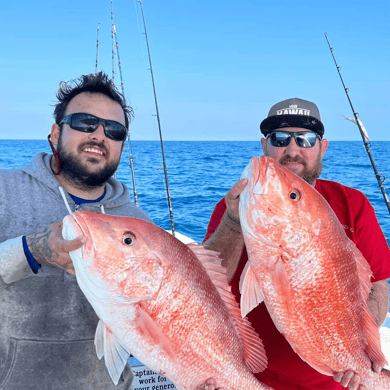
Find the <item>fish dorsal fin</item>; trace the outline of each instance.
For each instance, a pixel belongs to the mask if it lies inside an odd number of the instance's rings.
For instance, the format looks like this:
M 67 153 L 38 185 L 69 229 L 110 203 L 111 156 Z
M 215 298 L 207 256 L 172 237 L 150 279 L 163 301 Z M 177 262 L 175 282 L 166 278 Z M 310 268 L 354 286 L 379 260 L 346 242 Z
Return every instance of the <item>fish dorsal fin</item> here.
M 263 302 L 264 298 L 261 286 L 257 276 L 250 264 L 250 261 L 248 261 L 245 266 L 240 279 L 240 284 L 239 286 L 241 294 L 241 300 L 240 304 L 241 308 L 241 314 L 243 318 L 256 307 Z
M 367 336 L 367 347 L 366 352 L 371 361 L 383 367 L 387 364 L 386 358 L 381 350 L 380 336 L 378 327 L 373 316 L 369 311 L 367 303 L 372 285 L 371 280 L 372 272 L 370 266 L 356 246 L 352 242 L 352 247 L 355 257 L 357 265 L 358 275 L 360 282 L 360 291 L 363 303 L 363 318 L 366 336 Z
M 221 265 L 222 259 L 217 257 L 220 253 L 208 250 L 201 245 L 193 244 L 188 244 L 188 246 L 198 257 L 229 311 L 242 342 L 244 353 L 244 359 L 246 364 L 251 371 L 255 373 L 263 371 L 267 365 L 267 360 L 263 344 L 260 338 L 253 328 L 249 321 L 245 318 L 241 318 L 241 313 L 227 280 L 226 272 L 226 268 Z
M 95 336 L 95 346 L 97 355 L 100 360 L 104 355 L 105 364 L 108 370 L 110 376 L 115 385 L 117 385 L 128 359 L 130 355 L 123 347 L 116 338 L 110 330 L 104 325 L 102 321 L 99 321 L 96 331 Z

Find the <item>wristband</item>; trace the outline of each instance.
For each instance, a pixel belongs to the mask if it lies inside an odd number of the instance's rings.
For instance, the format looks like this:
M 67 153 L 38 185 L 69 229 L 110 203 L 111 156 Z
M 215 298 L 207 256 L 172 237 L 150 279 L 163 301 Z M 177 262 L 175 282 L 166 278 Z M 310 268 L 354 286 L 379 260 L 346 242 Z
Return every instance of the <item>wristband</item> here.
M 24 236 L 22 237 L 23 245 L 23 249 L 28 263 L 31 269 L 34 274 L 37 274 L 39 269 L 41 268 L 41 266 L 35 259 L 31 253 L 28 247 L 27 243 L 26 236 Z

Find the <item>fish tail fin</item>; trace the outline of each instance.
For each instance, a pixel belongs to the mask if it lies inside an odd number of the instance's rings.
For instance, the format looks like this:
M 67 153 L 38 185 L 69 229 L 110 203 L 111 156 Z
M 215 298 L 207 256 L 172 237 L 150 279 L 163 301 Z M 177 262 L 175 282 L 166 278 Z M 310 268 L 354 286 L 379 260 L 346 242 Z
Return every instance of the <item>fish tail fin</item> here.
M 382 367 L 388 364 L 384 355 L 381 350 L 380 336 L 378 327 L 373 316 L 369 311 L 367 303 L 372 285 L 371 281 L 372 273 L 370 266 L 361 253 L 354 244 L 353 249 L 357 265 L 357 269 L 360 282 L 360 291 L 363 303 L 363 321 L 366 332 L 367 340 L 366 353 L 372 362 L 377 364 Z
M 208 250 L 197 244 L 188 244 L 189 248 L 196 254 L 227 307 L 230 313 L 242 342 L 245 363 L 251 372 L 256 373 L 263 371 L 267 365 L 267 360 L 264 347 L 260 338 L 253 328 L 251 324 L 246 318 L 242 318 L 239 306 L 235 299 L 227 280 L 226 272 L 226 268 L 221 265 L 222 259 L 217 257 L 218 253 Z

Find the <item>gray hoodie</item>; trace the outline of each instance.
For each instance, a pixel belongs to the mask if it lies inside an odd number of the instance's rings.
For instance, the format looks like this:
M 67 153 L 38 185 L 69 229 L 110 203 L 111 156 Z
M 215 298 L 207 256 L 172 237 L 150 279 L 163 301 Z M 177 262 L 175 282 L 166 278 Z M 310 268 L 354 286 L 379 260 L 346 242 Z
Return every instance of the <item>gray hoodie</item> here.
M 129 383 L 120 382 L 118 386 L 113 386 L 103 362 L 97 359 L 93 341 L 98 318 L 79 288 L 75 278 L 59 268 L 45 265 L 34 276 L 25 258 L 20 237 L 37 231 L 56 221 L 61 221 L 68 212 L 59 190 L 59 184 L 50 168 L 51 155 L 41 153 L 34 157 L 30 165 L 14 170 L 0 170 L 0 347 L 0 390 L 20 389 L 43 390 L 48 389 L 96 390 L 123 389 L 128 388 Z M 99 212 L 102 204 L 107 214 L 136 217 L 151 221 L 147 214 L 135 206 L 130 200 L 129 189 L 111 177 L 106 185 L 106 194 L 101 202 L 81 204 L 77 209 Z M 65 194 L 71 210 L 75 210 L 75 204 L 70 195 Z

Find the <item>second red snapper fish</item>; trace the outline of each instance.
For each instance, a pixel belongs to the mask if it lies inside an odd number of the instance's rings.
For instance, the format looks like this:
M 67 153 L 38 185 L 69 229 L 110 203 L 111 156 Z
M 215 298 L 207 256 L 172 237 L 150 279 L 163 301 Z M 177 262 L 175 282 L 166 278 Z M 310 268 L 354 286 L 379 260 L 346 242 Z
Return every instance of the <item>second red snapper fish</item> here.
M 228 390 L 271 389 L 255 379 L 252 373 L 261 371 L 266 365 L 266 358 L 261 341 L 247 320 L 241 318 L 240 311 L 227 283 L 225 270 L 215 252 L 208 251 L 201 246 L 194 244 L 186 245 L 162 229 L 144 220 L 80 211 L 64 218 L 63 237 L 69 239 L 84 234 L 87 243 L 80 249 L 71 253 L 78 283 L 100 319 L 95 336 L 95 343 L 98 357 L 103 358 L 113 381 L 116 385 L 130 354 L 154 371 L 169 378 L 179 389 L 194 390 L 212 376 L 219 386 Z
M 351 370 L 360 375 L 362 384 L 369 390 L 390 390 L 390 372 L 384 369 L 379 375 L 372 370 L 372 361 L 382 367 L 387 363 L 381 350 L 379 331 L 367 305 L 371 284 L 370 280 L 372 273 L 369 265 L 355 245 L 346 235 L 342 226 L 326 200 L 309 184 L 270 157 L 252 158 L 241 177 L 248 179 L 248 184 L 240 196 L 239 213 L 249 259 L 240 279 L 241 309 L 243 317 L 263 300 L 276 327 L 285 337 L 297 354 L 316 370 L 325 375 L 332 376 L 336 373 Z

